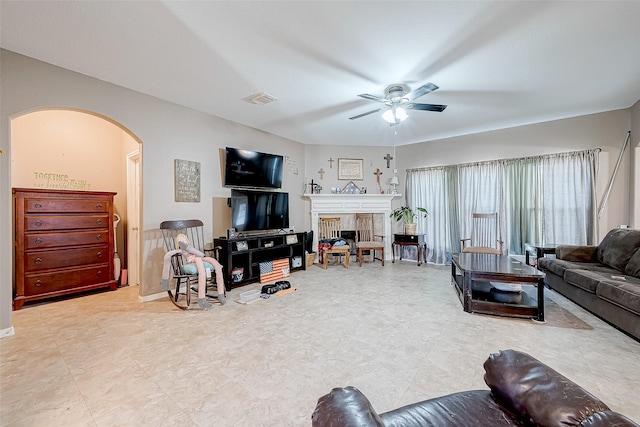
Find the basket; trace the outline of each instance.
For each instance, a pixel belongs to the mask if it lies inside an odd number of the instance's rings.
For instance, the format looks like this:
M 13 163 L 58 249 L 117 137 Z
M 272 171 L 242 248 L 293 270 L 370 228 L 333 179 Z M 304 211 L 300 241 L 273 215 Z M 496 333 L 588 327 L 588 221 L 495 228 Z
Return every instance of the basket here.
M 313 252 L 311 253 L 307 253 L 306 256 L 306 266 L 311 266 L 313 265 L 315 260 L 316 254 L 317 253 Z

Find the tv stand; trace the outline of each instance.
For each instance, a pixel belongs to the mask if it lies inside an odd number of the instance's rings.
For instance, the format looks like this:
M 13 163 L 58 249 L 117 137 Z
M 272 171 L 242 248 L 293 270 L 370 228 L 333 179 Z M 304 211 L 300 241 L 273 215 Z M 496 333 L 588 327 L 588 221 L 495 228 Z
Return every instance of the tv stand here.
M 306 269 L 305 242 L 305 233 L 283 233 L 270 231 L 266 233 L 254 234 L 243 233 L 233 239 L 221 238 L 214 239 L 214 246 L 220 248 L 218 261 L 222 264 L 225 282 L 227 289 L 260 280 L 260 263 L 285 258 L 289 259 L 290 272 Z M 242 269 L 242 279 L 234 279 L 233 270 Z

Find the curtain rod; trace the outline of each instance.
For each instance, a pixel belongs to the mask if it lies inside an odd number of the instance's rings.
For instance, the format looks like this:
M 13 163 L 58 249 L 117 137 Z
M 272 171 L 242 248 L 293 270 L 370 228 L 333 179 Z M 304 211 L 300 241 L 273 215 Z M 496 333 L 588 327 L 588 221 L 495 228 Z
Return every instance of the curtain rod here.
M 595 152 L 595 153 L 599 153 L 603 150 L 600 148 L 594 148 L 596 149 L 583 150 L 570 152 L 556 153 L 542 155 L 517 158 L 507 158 L 477 162 L 471 162 L 467 163 L 443 165 L 435 166 L 406 169 L 406 172 L 411 172 L 441 169 L 451 167 L 457 167 L 474 166 L 494 163 L 496 162 L 517 161 L 528 160 L 545 159 L 570 155 Z

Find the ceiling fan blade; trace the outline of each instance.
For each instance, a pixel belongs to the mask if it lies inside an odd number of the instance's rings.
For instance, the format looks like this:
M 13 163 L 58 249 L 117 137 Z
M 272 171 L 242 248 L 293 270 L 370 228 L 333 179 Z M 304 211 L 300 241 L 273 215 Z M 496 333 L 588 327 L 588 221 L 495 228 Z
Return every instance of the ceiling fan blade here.
M 359 94 L 358 96 L 363 98 L 383 103 L 387 102 L 388 101 L 384 98 L 368 94 Z
M 424 85 L 405 95 L 404 98 L 406 98 L 411 101 L 438 89 L 439 87 L 431 83 L 428 83 Z
M 348 119 L 352 120 L 366 116 L 377 112 L 381 110 L 382 110 L 382 108 L 378 108 L 380 109 L 377 109 L 364 113 L 351 117 Z
M 440 112 L 444 111 L 445 108 L 446 110 L 447 105 L 428 104 L 416 103 L 410 103 L 405 106 L 405 108 L 409 109 L 418 110 L 431 111 Z

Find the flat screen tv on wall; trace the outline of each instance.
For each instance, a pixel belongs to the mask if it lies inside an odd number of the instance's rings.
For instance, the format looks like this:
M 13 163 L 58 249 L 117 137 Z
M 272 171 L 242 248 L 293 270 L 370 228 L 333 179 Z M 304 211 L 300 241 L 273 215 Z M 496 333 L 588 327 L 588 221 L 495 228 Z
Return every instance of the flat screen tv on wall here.
M 283 156 L 241 149 L 226 147 L 225 172 L 224 183 L 224 187 L 265 188 L 278 189 L 282 187 L 283 165 Z
M 239 232 L 260 231 L 285 229 L 289 227 L 289 216 L 288 193 L 281 192 L 246 190 L 232 189 L 231 194 L 232 226 Z

